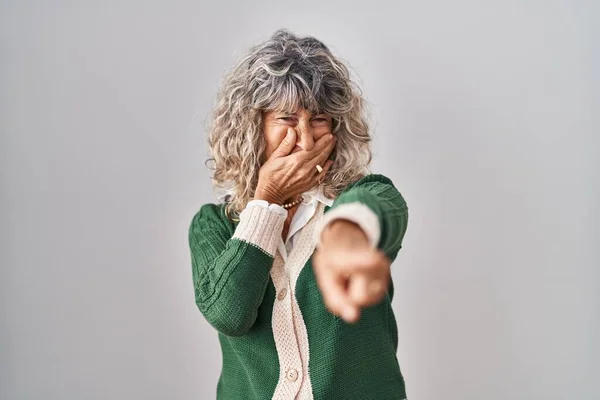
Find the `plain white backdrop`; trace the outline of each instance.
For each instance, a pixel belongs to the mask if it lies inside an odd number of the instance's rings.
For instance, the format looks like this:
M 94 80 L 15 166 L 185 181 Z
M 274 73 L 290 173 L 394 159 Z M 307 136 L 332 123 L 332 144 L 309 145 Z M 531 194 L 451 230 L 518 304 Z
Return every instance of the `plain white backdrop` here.
M 203 203 L 213 202 L 204 131 L 222 74 L 251 46 L 279 28 L 316 36 L 351 65 L 371 109 L 375 156 L 372 171 L 390 176 L 409 203 L 410 220 L 403 248 L 392 268 L 396 289 L 394 304 L 400 334 L 398 355 L 410 400 L 497 400 L 598 399 L 600 366 L 600 245 L 599 218 L 600 4 L 595 1 L 342 1 L 266 2 L 138 1 L 2 1 L 0 7 L 0 263 L 0 399 L 212 399 L 222 362 L 216 333 L 205 321 L 194 304 L 187 231 L 192 216 Z

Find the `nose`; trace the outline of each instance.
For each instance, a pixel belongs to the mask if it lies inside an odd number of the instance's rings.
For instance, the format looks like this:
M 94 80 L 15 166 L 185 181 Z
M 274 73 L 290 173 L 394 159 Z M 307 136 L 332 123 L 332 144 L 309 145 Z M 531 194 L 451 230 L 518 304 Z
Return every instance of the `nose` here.
M 303 149 L 307 151 L 312 149 L 314 145 L 314 134 L 310 122 L 306 123 L 301 121 L 297 126 L 298 136 L 298 140 L 296 144 Z

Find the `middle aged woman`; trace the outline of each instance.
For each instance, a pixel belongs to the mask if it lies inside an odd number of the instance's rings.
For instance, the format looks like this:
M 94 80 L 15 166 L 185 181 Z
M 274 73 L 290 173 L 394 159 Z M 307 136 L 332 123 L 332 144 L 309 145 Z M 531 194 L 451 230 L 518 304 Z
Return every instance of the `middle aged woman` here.
M 398 342 L 396 321 L 391 306 L 393 291 L 390 266 L 400 250 L 408 219 L 407 203 L 388 177 L 367 172 L 371 158 L 369 129 L 364 117 L 363 99 L 343 63 L 320 41 L 312 37 L 299 38 L 287 30 L 278 30 L 270 39 L 253 47 L 226 77 L 216 104 L 209 139 L 216 188 L 226 188 L 224 202 L 204 204 L 191 221 L 189 236 L 196 303 L 203 316 L 218 332 L 223 357 L 221 374 L 217 387 L 217 399 L 406 399 L 405 387 L 396 354 Z

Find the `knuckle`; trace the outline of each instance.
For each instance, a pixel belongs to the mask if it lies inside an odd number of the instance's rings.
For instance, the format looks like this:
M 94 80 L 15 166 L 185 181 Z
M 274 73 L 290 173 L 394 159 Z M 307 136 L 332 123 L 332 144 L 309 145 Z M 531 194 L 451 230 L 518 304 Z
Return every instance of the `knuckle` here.
M 290 169 L 295 170 L 303 166 L 301 159 L 299 159 L 297 155 L 293 154 L 295 155 L 288 156 L 291 157 L 290 163 L 288 166 Z
M 367 291 L 360 289 L 362 290 L 357 290 L 353 291 L 352 296 L 354 301 L 360 305 L 364 305 L 364 303 L 368 302 L 370 297 L 366 292 Z

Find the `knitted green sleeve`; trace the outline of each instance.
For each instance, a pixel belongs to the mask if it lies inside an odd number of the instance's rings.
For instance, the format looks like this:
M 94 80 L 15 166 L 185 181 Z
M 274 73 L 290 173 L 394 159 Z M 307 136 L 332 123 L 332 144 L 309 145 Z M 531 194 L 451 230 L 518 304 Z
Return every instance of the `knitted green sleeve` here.
M 189 239 L 196 304 L 209 323 L 220 332 L 228 336 L 241 336 L 248 332 L 257 318 L 257 312 L 265 293 L 278 241 L 281 235 L 285 218 L 272 210 L 260 206 L 247 207 L 240 215 L 240 221 L 236 228 L 226 217 L 222 205 L 204 204 L 194 216 L 189 229 Z
M 374 240 L 373 245 L 380 249 L 393 262 L 402 246 L 402 241 L 407 228 L 408 218 L 408 209 L 405 200 L 389 178 L 379 174 L 370 174 L 350 185 L 336 198 L 332 206 L 325 214 L 324 223 L 336 218 L 345 218 L 357 222 L 364 230 L 366 226 L 369 236 Z

